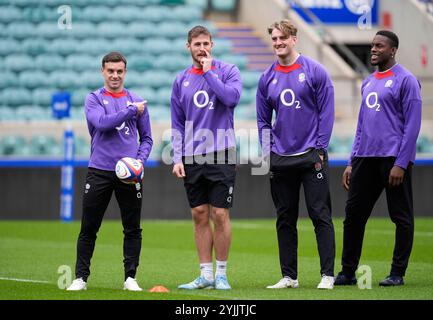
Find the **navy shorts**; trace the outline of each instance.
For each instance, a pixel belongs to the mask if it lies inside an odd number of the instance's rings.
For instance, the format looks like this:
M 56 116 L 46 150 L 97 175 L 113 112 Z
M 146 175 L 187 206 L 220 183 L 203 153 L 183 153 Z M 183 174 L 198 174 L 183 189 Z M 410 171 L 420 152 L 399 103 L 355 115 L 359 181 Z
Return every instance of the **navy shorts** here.
M 184 183 L 190 207 L 193 208 L 204 204 L 208 204 L 218 208 L 231 208 L 233 203 L 234 188 L 236 172 L 236 164 L 184 164 L 186 177 L 184 179 Z

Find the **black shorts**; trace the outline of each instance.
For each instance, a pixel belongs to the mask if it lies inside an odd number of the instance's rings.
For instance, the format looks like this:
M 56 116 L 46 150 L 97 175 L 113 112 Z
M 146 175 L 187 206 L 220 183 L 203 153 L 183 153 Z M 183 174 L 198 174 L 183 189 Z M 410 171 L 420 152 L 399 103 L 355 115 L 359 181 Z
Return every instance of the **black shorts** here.
M 236 165 L 232 164 L 184 164 L 186 177 L 184 179 L 184 183 L 190 207 L 193 208 L 205 204 L 209 204 L 218 208 L 231 208 L 233 203 L 233 195 L 236 172 Z

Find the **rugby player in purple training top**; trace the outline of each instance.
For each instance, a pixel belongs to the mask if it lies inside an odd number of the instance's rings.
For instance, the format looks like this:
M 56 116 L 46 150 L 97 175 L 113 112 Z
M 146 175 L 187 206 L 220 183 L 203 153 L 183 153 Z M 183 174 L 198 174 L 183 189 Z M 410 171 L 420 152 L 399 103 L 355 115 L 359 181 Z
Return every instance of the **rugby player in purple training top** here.
M 178 178 L 183 179 L 194 223 L 195 241 L 199 258 L 201 275 L 191 282 L 180 285 L 181 289 L 193 289 L 212 288 L 226 290 L 231 288 L 227 280 L 226 268 L 231 240 L 231 230 L 229 212 L 233 202 L 233 193 L 235 180 L 236 150 L 236 143 L 233 124 L 234 109 L 239 102 L 242 86 L 239 69 L 234 65 L 213 59 L 211 52 L 213 44 L 211 34 L 207 29 L 201 26 L 196 26 L 189 31 L 187 47 L 193 60 L 193 65 L 178 74 L 173 84 L 171 100 L 172 137 L 174 157 L 173 174 Z M 212 253 L 215 249 L 216 271 L 214 278 Z M 212 219 L 214 226 L 213 231 L 209 220 Z
M 318 289 L 332 289 L 334 280 L 335 237 L 331 214 L 331 205 L 328 176 L 328 160 L 327 149 L 334 122 L 334 94 L 333 85 L 324 67 L 317 62 L 298 53 L 294 47 L 297 41 L 297 29 L 289 20 L 274 23 L 268 30 L 277 59 L 261 76 L 257 91 L 257 121 L 263 156 L 270 159 L 270 178 L 272 199 L 276 208 L 277 218 L 276 224 L 281 272 L 283 277 L 277 284 L 268 286 L 269 289 L 295 288 L 299 287 L 297 265 L 297 250 L 298 246 L 297 225 L 300 188 L 303 184 L 308 213 L 314 226 L 320 259 L 320 271 L 321 279 Z M 275 120 L 272 125 L 272 115 L 275 110 Z
M 343 174 L 343 185 L 348 192 L 345 212 L 342 261 L 342 270 L 336 277 L 335 285 L 355 285 L 357 281 L 355 275 L 361 255 L 365 226 L 375 204 L 381 193 L 385 188 L 389 214 L 396 227 L 395 243 L 390 274 L 378 284 L 384 286 L 404 285 L 403 279 L 407 268 L 413 242 L 414 228 L 413 202 L 411 176 L 416 150 L 416 143 L 421 123 L 421 87 L 414 75 L 396 62 L 395 57 L 400 40 L 393 32 L 382 30 L 377 32 L 373 40 L 371 50 L 371 63 L 379 69 L 364 80 L 361 89 L 362 99 L 357 128 L 349 164 Z
M 101 70 L 105 86 L 87 95 L 85 102 L 85 111 L 89 132 L 91 136 L 91 152 L 83 199 L 83 209 L 80 233 L 77 244 L 76 278 L 67 290 L 72 291 L 85 290 L 90 271 L 90 261 L 94 250 L 97 234 L 107 207 L 114 191 L 120 209 L 124 235 L 124 243 L 123 247 L 125 280 L 123 289 L 133 291 L 142 291 L 135 279 L 141 248 L 141 231 L 140 224 L 142 201 L 142 187 L 140 182 L 134 185 L 122 183 L 115 174 L 115 166 L 117 161 L 125 156 L 137 159 L 144 164 L 148 158 L 153 144 L 148 111 L 145 100 L 125 88 L 123 84 L 127 70 L 126 66 L 127 62 L 124 56 L 117 52 L 111 52 L 103 57 Z

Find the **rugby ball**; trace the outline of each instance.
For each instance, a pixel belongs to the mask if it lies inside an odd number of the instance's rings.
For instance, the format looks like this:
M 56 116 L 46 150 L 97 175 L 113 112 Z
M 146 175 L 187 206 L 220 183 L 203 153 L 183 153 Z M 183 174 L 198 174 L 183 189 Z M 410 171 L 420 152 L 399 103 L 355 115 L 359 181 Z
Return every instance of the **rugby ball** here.
M 124 157 L 117 162 L 115 167 L 115 171 L 116 175 L 123 183 L 130 184 L 135 184 L 141 182 L 143 178 L 144 172 L 143 166 L 141 162 L 133 158 L 128 157 Z

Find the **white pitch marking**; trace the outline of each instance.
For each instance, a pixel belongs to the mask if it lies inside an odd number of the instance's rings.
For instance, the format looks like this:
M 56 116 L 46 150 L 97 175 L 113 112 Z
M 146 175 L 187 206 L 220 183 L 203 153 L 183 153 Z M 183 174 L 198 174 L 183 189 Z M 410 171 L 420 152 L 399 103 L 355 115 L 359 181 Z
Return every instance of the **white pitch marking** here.
M 38 280 L 22 279 L 14 278 L 0 277 L 0 280 L 4 280 L 13 281 L 22 282 L 39 283 L 52 283 L 48 281 Z

